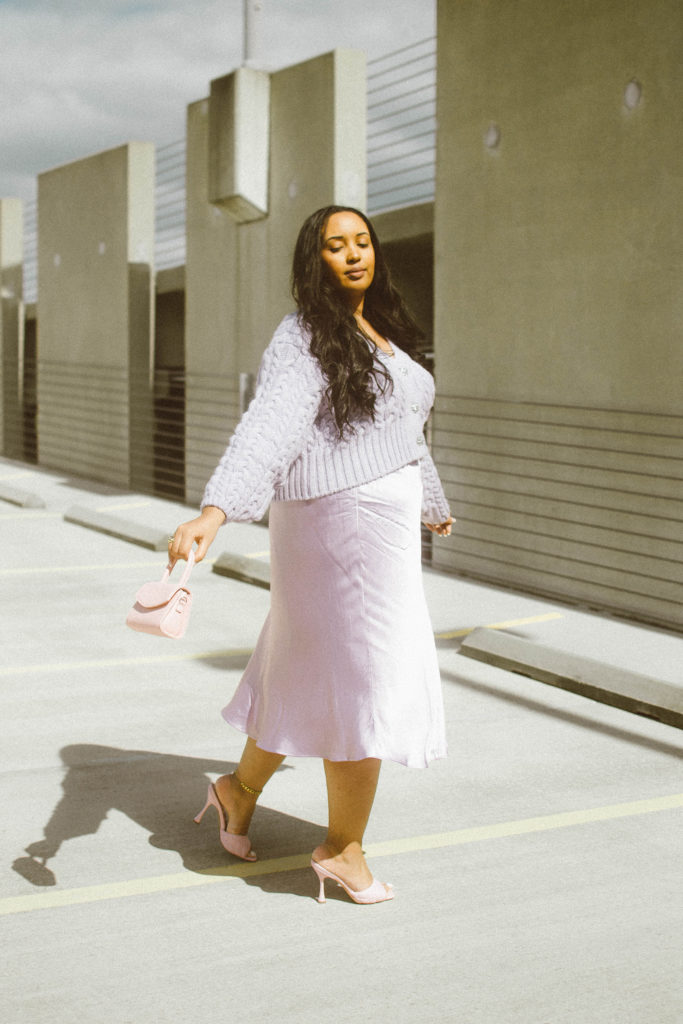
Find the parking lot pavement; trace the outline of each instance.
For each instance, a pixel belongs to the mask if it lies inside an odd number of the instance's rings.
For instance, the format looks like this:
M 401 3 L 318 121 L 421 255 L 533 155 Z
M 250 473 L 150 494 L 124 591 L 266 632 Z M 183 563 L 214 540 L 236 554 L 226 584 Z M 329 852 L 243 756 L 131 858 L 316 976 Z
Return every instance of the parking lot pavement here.
M 3 536 L 0 692 L 3 727 L 0 781 L 3 799 L 1 912 L 6 960 L 0 995 L 7 1024 L 169 1024 L 241 1018 L 302 1024 L 335 1014 L 350 1022 L 449 1021 L 470 1024 L 679 1024 L 683 997 L 680 980 L 681 731 L 462 656 L 457 646 L 467 630 L 486 625 L 679 684 L 682 638 L 544 600 L 434 573 L 424 574 L 442 670 L 450 755 L 421 773 L 385 764 L 366 844 L 373 869 L 396 886 L 397 899 L 375 907 L 356 907 L 342 895 L 319 907 L 308 860 L 327 820 L 322 768 L 315 760 L 290 759 L 272 780 L 255 815 L 251 836 L 261 860 L 247 866 L 222 851 L 208 816 L 199 828 L 191 820 L 201 807 L 207 779 L 233 768 L 243 741 L 218 714 L 237 681 L 268 609 L 268 591 L 219 576 L 205 562 L 193 573 L 194 608 L 189 634 L 177 643 L 126 631 L 123 619 L 139 584 L 162 573 L 164 555 L 63 520 L 70 505 L 85 505 L 169 532 L 191 509 L 0 459 L 0 484 L 40 495 L 45 507 L 0 503 Z M 215 548 L 267 559 L 267 532 L 257 525 L 231 525 L 222 530 Z

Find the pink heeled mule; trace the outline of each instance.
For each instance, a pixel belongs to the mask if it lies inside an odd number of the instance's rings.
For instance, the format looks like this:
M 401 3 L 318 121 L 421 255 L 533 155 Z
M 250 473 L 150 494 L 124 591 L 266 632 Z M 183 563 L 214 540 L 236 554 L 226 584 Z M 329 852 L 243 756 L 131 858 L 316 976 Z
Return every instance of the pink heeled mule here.
M 201 812 L 193 819 L 196 824 L 200 823 L 207 809 L 211 806 L 215 807 L 219 820 L 219 835 L 222 846 L 230 853 L 246 861 L 254 861 L 258 859 L 251 847 L 249 836 L 230 833 L 227 830 L 227 824 L 223 807 L 218 798 L 214 785 L 210 783 L 208 787 L 207 800 L 205 805 Z
M 311 865 L 320 883 L 320 888 L 317 900 L 320 904 L 326 902 L 324 886 L 326 879 L 331 879 L 344 889 L 350 898 L 357 904 L 371 904 L 383 902 L 395 898 L 392 886 L 387 883 L 388 891 L 384 883 L 375 879 L 370 886 L 363 890 L 357 891 L 351 889 L 342 879 L 319 863 L 312 859 Z

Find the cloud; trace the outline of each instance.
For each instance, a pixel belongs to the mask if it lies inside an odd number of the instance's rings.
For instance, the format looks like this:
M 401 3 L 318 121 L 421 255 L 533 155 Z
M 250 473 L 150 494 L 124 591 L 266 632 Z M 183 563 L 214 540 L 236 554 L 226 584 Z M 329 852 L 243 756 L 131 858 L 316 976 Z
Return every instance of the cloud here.
M 118 4 L 95 2 L 77 16 L 79 2 L 48 6 L 37 1 L 25 7 L 2 10 L 2 50 L 0 64 L 3 136 L 0 158 L 0 175 L 32 175 L 44 169 L 130 139 L 139 138 L 165 141 L 169 136 L 182 135 L 186 103 L 206 93 L 208 79 L 239 62 L 241 42 L 234 31 L 235 16 L 227 17 L 234 4 L 198 3 L 199 19 L 191 15 L 192 5 L 123 4 L 125 16 Z
M 38 172 L 136 138 L 162 143 L 183 137 L 187 104 L 208 94 L 210 80 L 239 66 L 242 58 L 242 0 L 65 0 L 0 0 L 0 115 L 2 126 L 0 153 L 0 196 L 17 195 L 26 198 L 32 195 Z M 273 70 L 340 46 L 363 49 L 373 58 L 434 33 L 434 0 L 263 0 L 262 45 L 263 65 Z

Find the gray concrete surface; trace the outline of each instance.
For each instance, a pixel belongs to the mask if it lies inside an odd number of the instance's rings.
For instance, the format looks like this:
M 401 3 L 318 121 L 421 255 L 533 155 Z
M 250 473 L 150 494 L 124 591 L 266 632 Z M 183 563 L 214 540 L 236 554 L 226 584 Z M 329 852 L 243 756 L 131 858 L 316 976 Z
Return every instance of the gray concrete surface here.
M 169 535 L 156 528 L 128 520 L 118 514 L 111 515 L 92 508 L 73 505 L 67 508 L 63 516 L 65 522 L 85 527 L 154 551 L 166 552 Z
M 162 572 L 164 556 L 63 520 L 73 503 L 168 532 L 191 512 L 187 508 L 0 460 L 0 481 L 41 495 L 45 510 L 0 504 L 3 535 L 0 694 L 2 705 L 2 894 L 4 965 L 0 1003 L 7 1024 L 170 1024 L 244 1019 L 302 1024 L 340 1017 L 349 1022 L 499 1024 L 678 1024 L 681 1018 L 681 731 L 459 655 L 460 637 L 484 625 L 676 684 L 683 651 L 682 637 L 539 599 L 437 574 L 424 574 L 443 676 L 450 756 L 421 773 L 386 764 L 366 842 L 374 871 L 397 887 L 394 902 L 359 908 L 340 896 L 319 907 L 307 856 L 322 834 L 326 815 L 322 768 L 315 760 L 289 760 L 275 776 L 262 799 L 251 831 L 260 862 L 244 866 L 221 851 L 212 821 L 193 826 L 208 779 L 233 767 L 243 739 L 223 723 L 218 712 L 235 685 L 267 611 L 268 592 L 218 575 L 204 563 L 193 572 L 193 621 L 183 642 L 168 641 L 126 631 L 122 621 L 138 585 Z M 256 525 L 226 526 L 212 552 L 267 559 L 267 533 Z
M 461 654 L 528 677 L 631 712 L 653 718 L 679 729 L 683 728 L 683 685 L 665 683 L 648 675 L 610 666 L 604 661 L 573 654 L 511 635 L 509 631 L 484 628 L 477 628 L 463 639 L 460 648 Z M 683 683 L 683 664 L 678 665 L 679 677 Z

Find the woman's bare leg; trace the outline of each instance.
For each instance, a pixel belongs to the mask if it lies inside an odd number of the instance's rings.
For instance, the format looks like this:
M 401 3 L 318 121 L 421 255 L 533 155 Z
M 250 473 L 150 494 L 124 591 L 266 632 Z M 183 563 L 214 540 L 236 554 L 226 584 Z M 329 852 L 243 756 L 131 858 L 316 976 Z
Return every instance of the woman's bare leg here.
M 324 843 L 317 847 L 313 854 L 313 858 L 341 877 L 354 891 L 362 890 L 371 885 L 373 879 L 362 851 L 362 841 L 374 800 L 381 764 L 380 759 L 369 758 L 359 761 L 336 762 L 324 760 L 327 786 L 329 815 L 327 838 Z
M 246 835 L 254 811 L 259 794 L 250 792 L 241 786 L 240 781 L 250 789 L 261 791 L 284 759 L 284 755 L 268 752 L 258 747 L 255 740 L 250 737 L 246 742 L 236 773 L 220 777 L 215 784 L 216 793 L 228 816 L 228 832 Z

